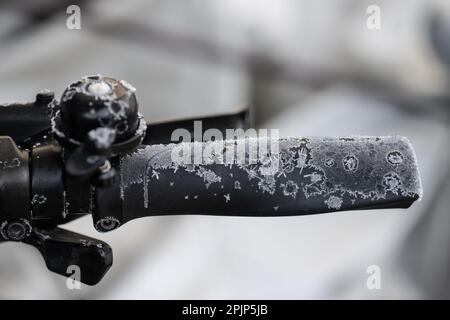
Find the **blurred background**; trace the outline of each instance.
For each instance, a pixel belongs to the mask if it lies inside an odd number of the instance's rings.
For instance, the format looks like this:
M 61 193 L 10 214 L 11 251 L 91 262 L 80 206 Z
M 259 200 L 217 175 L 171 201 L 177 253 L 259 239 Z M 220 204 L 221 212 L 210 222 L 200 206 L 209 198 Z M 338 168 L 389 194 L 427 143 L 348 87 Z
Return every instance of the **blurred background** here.
M 234 0 L 222 1 L 190 0 L 68 1 L 64 0 L 14 1 L 0 0 L 0 101 L 31 101 L 39 90 L 49 87 L 59 96 L 69 83 L 85 75 L 99 73 L 128 81 L 136 87 L 141 110 L 149 121 L 154 123 L 186 118 L 231 114 L 250 107 L 254 127 L 279 128 L 282 136 L 323 135 L 403 135 L 410 139 L 417 153 L 424 191 L 423 199 L 407 210 L 379 210 L 284 218 L 154 217 L 134 221 L 109 234 L 97 234 L 89 216 L 71 223 L 66 228 L 107 241 L 114 248 L 114 265 L 101 283 L 94 287 L 83 285 L 81 290 L 67 290 L 66 279 L 48 271 L 38 251 L 27 245 L 8 243 L 0 245 L 0 298 L 23 299 L 104 299 L 156 298 L 161 299 L 395 299 L 450 298 L 450 81 L 450 3 L 445 0 L 351 0 L 329 1 L 297 0 Z M 75 3 L 81 8 L 81 30 L 68 30 L 66 8 Z M 366 284 L 370 264 L 379 266 L 381 273 L 381 290 L 369 290 Z M 373 4 L 380 8 L 380 29 L 367 28 L 367 21 L 371 16 L 366 9 Z

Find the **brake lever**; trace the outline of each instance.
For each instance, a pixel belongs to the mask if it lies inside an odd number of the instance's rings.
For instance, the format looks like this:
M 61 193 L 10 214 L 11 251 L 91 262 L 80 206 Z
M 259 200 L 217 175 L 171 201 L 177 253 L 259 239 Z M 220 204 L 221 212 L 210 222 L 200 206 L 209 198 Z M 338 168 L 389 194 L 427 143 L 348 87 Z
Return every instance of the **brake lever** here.
M 59 228 L 44 228 L 34 227 L 29 237 L 23 240 L 23 242 L 33 246 L 39 250 L 45 261 L 47 268 L 52 271 L 63 276 L 68 276 L 68 268 L 71 266 L 77 266 L 80 270 L 80 282 L 90 285 L 95 285 L 100 281 L 112 265 L 113 259 L 113 255 L 111 247 L 105 242 L 70 231 Z
M 87 214 L 92 214 L 94 227 L 101 232 L 111 231 L 131 220 L 147 216 L 162 215 L 197 214 L 231 216 L 280 216 L 303 215 L 350 210 L 386 208 L 407 208 L 421 196 L 421 186 L 416 159 L 411 144 L 403 137 L 351 137 L 331 138 L 309 137 L 288 138 L 242 137 L 204 142 L 193 139 L 179 143 L 167 143 L 172 131 L 180 128 L 191 134 L 194 129 L 193 121 L 185 120 L 166 124 L 148 125 L 139 111 L 134 88 L 127 82 L 97 75 L 86 77 L 69 85 L 58 103 L 51 92 L 46 91 L 39 93 L 35 102 L 23 105 L 15 104 L 0 108 L 0 192 L 0 238 L 4 241 L 20 241 L 34 246 L 41 252 L 50 270 L 65 276 L 70 265 L 77 265 L 81 271 L 81 282 L 92 285 L 98 283 L 112 265 L 112 250 L 106 243 L 57 227 Z M 225 135 L 227 129 L 247 129 L 247 115 L 241 114 L 203 119 L 205 129 L 217 129 Z M 251 162 L 252 152 L 256 152 L 260 157 Z M 200 162 L 195 159 L 197 151 L 203 156 Z

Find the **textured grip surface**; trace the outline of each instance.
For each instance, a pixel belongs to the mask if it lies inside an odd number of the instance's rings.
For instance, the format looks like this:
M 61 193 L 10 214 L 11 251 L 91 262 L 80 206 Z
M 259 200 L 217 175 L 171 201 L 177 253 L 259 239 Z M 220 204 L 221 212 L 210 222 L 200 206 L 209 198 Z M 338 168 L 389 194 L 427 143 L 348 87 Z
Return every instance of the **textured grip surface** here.
M 202 163 L 190 164 L 173 160 L 174 148 L 186 150 L 224 150 L 223 154 L 237 144 L 235 140 L 147 146 L 122 158 L 120 165 L 120 194 L 122 201 L 124 222 L 140 216 L 172 214 L 189 214 L 267 216 L 298 215 L 357 209 L 365 209 L 385 207 L 409 207 L 422 193 L 416 158 L 408 140 L 402 137 L 352 137 L 340 138 L 304 137 L 279 139 L 279 151 L 267 154 L 253 163 L 237 163 L 236 158 L 231 162 L 216 153 L 202 158 Z M 246 157 L 262 142 L 256 138 L 246 140 Z

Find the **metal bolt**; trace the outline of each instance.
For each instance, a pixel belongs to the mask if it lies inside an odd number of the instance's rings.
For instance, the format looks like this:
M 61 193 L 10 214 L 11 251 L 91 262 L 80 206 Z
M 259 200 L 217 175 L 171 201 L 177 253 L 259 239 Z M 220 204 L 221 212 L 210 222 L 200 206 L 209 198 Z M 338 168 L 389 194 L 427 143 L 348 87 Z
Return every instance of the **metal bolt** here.
M 117 218 L 113 217 L 106 217 L 99 220 L 95 223 L 95 227 L 98 231 L 103 232 L 105 232 L 113 230 L 119 227 L 120 226 L 120 222 Z
M 20 219 L 20 220 L 9 221 L 5 223 L 3 223 L 0 230 L 3 237 L 7 240 L 20 241 L 28 237 L 31 231 L 31 226 L 28 221 L 24 219 Z

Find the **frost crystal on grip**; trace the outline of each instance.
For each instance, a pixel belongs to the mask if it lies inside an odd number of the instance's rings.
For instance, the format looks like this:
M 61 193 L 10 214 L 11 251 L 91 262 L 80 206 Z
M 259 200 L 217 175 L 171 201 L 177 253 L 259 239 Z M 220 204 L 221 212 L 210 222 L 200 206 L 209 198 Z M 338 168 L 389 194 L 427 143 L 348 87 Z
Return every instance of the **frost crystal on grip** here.
M 121 159 L 121 197 L 126 199 L 129 188 L 138 186 L 142 193 L 142 208 L 147 209 L 152 208 L 152 193 L 160 191 L 157 184 L 152 182 L 157 179 L 152 172 L 157 169 L 159 182 L 170 179 L 170 187 L 175 189 L 187 179 L 193 190 L 183 190 L 184 199 L 203 199 L 207 198 L 222 199 L 226 205 L 233 205 L 234 201 L 241 201 L 253 198 L 261 199 L 261 206 L 266 201 L 272 212 L 276 206 L 278 214 L 293 214 L 293 210 L 308 213 L 344 210 L 354 206 L 371 207 L 395 197 L 412 202 L 421 196 L 421 187 L 415 155 L 409 141 L 402 137 L 361 137 L 332 138 L 324 137 L 280 138 L 277 154 L 268 153 L 264 158 L 246 162 L 238 161 L 236 153 L 234 159 L 225 161 L 223 156 L 206 157 L 202 163 L 185 163 L 172 160 L 172 154 L 175 147 L 179 150 L 222 150 L 225 155 L 237 145 L 235 140 L 147 146 Z M 245 159 L 250 161 L 250 153 L 258 149 L 259 139 L 249 138 L 245 145 Z M 272 174 L 268 174 L 268 167 L 277 168 Z M 180 181 L 173 183 L 174 177 L 183 176 Z M 194 160 L 193 154 L 188 160 Z M 174 190 L 173 197 L 178 194 Z M 157 198 L 164 196 L 159 193 Z M 170 201 L 181 200 L 175 198 Z
M 314 137 L 308 139 L 311 150 L 311 158 L 309 165 L 324 173 L 331 190 L 341 191 L 355 197 L 381 199 L 386 197 L 386 191 L 395 191 L 405 196 L 422 195 L 421 186 L 415 154 L 409 141 L 403 137 L 361 137 L 339 138 L 324 138 Z M 330 157 L 339 165 L 338 159 L 342 159 L 342 166 L 330 166 L 326 164 Z M 391 187 L 392 182 L 387 182 L 387 175 L 396 179 L 396 188 Z M 345 174 L 349 172 L 354 174 Z

